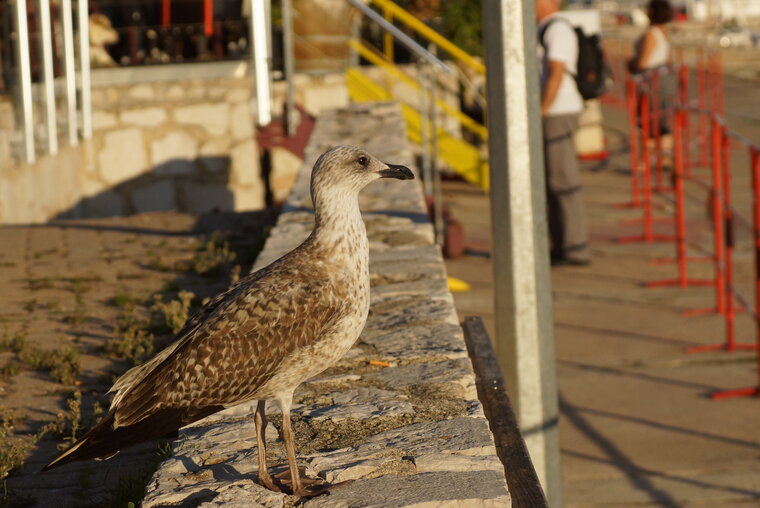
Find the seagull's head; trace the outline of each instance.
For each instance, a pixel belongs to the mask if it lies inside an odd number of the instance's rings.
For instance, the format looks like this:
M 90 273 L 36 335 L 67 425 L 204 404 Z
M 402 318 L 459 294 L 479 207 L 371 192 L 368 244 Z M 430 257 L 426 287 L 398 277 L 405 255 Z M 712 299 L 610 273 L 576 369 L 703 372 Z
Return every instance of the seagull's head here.
M 348 190 L 357 192 L 373 181 L 382 178 L 393 178 L 403 180 L 414 179 L 414 175 L 410 169 L 404 166 L 384 163 L 364 150 L 353 146 L 337 146 L 328 150 L 320 156 L 314 167 L 312 175 L 312 190 L 327 188 Z

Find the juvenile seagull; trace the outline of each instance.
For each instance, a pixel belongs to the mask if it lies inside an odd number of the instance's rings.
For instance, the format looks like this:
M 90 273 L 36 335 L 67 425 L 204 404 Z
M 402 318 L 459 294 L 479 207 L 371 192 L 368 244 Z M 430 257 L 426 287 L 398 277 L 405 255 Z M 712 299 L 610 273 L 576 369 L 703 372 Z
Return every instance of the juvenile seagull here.
M 227 407 L 258 399 L 254 418 L 257 434 L 259 473 L 260 482 L 269 489 L 279 491 L 267 470 L 265 440 L 265 401 L 272 398 L 278 402 L 283 414 L 282 433 L 287 454 L 293 494 L 303 496 L 312 494 L 304 487 L 298 471 L 290 413 L 294 390 L 303 381 L 323 371 L 340 358 L 356 341 L 366 322 L 370 298 L 368 241 L 358 202 L 359 190 L 378 178 L 414 179 L 413 173 L 407 167 L 385 164 L 359 148 L 340 145 L 322 154 L 311 172 L 311 192 L 315 214 L 315 225 L 311 234 L 301 245 L 271 264 L 243 278 L 205 305 L 187 322 L 171 344 L 149 361 L 128 371 L 118 379 L 110 391 L 115 392 L 108 415 L 69 449 L 46 466 L 46 470 L 74 461 L 110 457 L 125 447 L 160 437 Z

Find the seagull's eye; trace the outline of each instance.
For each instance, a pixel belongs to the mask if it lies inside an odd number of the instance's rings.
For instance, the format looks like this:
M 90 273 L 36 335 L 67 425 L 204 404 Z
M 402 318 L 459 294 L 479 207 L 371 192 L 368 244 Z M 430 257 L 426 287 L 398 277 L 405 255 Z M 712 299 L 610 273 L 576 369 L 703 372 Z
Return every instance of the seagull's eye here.
M 358 159 L 358 163 L 363 166 L 367 166 L 368 162 L 369 162 L 368 158 L 364 156 L 360 156 Z

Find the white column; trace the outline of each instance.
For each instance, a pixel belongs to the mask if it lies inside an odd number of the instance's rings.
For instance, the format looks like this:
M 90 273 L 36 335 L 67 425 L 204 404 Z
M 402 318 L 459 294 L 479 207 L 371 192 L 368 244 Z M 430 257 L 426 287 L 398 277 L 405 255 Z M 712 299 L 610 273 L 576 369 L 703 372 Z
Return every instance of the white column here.
M 498 359 L 532 460 L 551 507 L 562 507 L 558 431 L 558 402 L 555 375 L 555 362 L 543 153 L 539 106 L 539 89 L 534 0 L 483 0 L 482 8 L 487 72 L 489 147 L 495 295 L 496 345 Z
M 52 45 L 52 37 L 49 0 L 38 0 L 38 21 L 41 35 L 42 61 L 42 85 L 46 115 L 47 146 L 49 154 L 56 154 L 58 150 L 57 130 L 56 121 L 56 105 L 55 96 Z
M 269 19 L 266 14 L 265 0 L 250 0 L 251 4 L 250 15 L 250 31 L 252 43 L 251 53 L 255 80 L 255 87 L 257 103 L 257 123 L 261 126 L 269 124 L 272 118 L 271 105 L 270 71 L 268 41 L 268 31 Z
M 17 46 L 18 70 L 18 83 L 21 105 L 21 117 L 23 126 L 24 140 L 25 161 L 31 163 L 35 161 L 35 144 L 33 122 L 33 116 L 30 61 L 29 48 L 29 37 L 27 19 L 26 0 L 15 0 L 15 15 L 16 32 L 18 37 Z
M 90 57 L 89 40 L 89 13 L 88 0 L 78 0 L 79 49 L 80 63 L 80 97 L 82 117 L 82 138 L 87 139 L 92 138 L 92 116 L 91 93 Z
M 71 0 L 61 0 L 61 12 L 63 31 L 64 57 L 64 72 L 66 92 L 68 130 L 69 145 L 74 146 L 78 145 L 78 121 L 77 116 L 76 83 L 75 56 L 73 28 L 73 13 Z

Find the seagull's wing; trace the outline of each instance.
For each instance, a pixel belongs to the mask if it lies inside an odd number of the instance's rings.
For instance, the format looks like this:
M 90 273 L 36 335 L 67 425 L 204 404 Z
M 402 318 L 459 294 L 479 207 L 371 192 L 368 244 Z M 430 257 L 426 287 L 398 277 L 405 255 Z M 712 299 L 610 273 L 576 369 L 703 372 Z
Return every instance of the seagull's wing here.
M 312 264 L 278 263 L 250 276 L 207 304 L 185 326 L 175 342 L 146 364 L 129 371 L 114 384 L 116 394 L 108 415 L 69 450 L 48 465 L 46 469 L 77 460 L 109 456 L 123 448 L 165 435 L 183 426 L 229 406 L 251 399 L 257 390 L 276 373 L 278 365 L 293 351 L 316 341 L 326 329 L 347 313 L 350 299 L 338 289 L 327 269 Z

